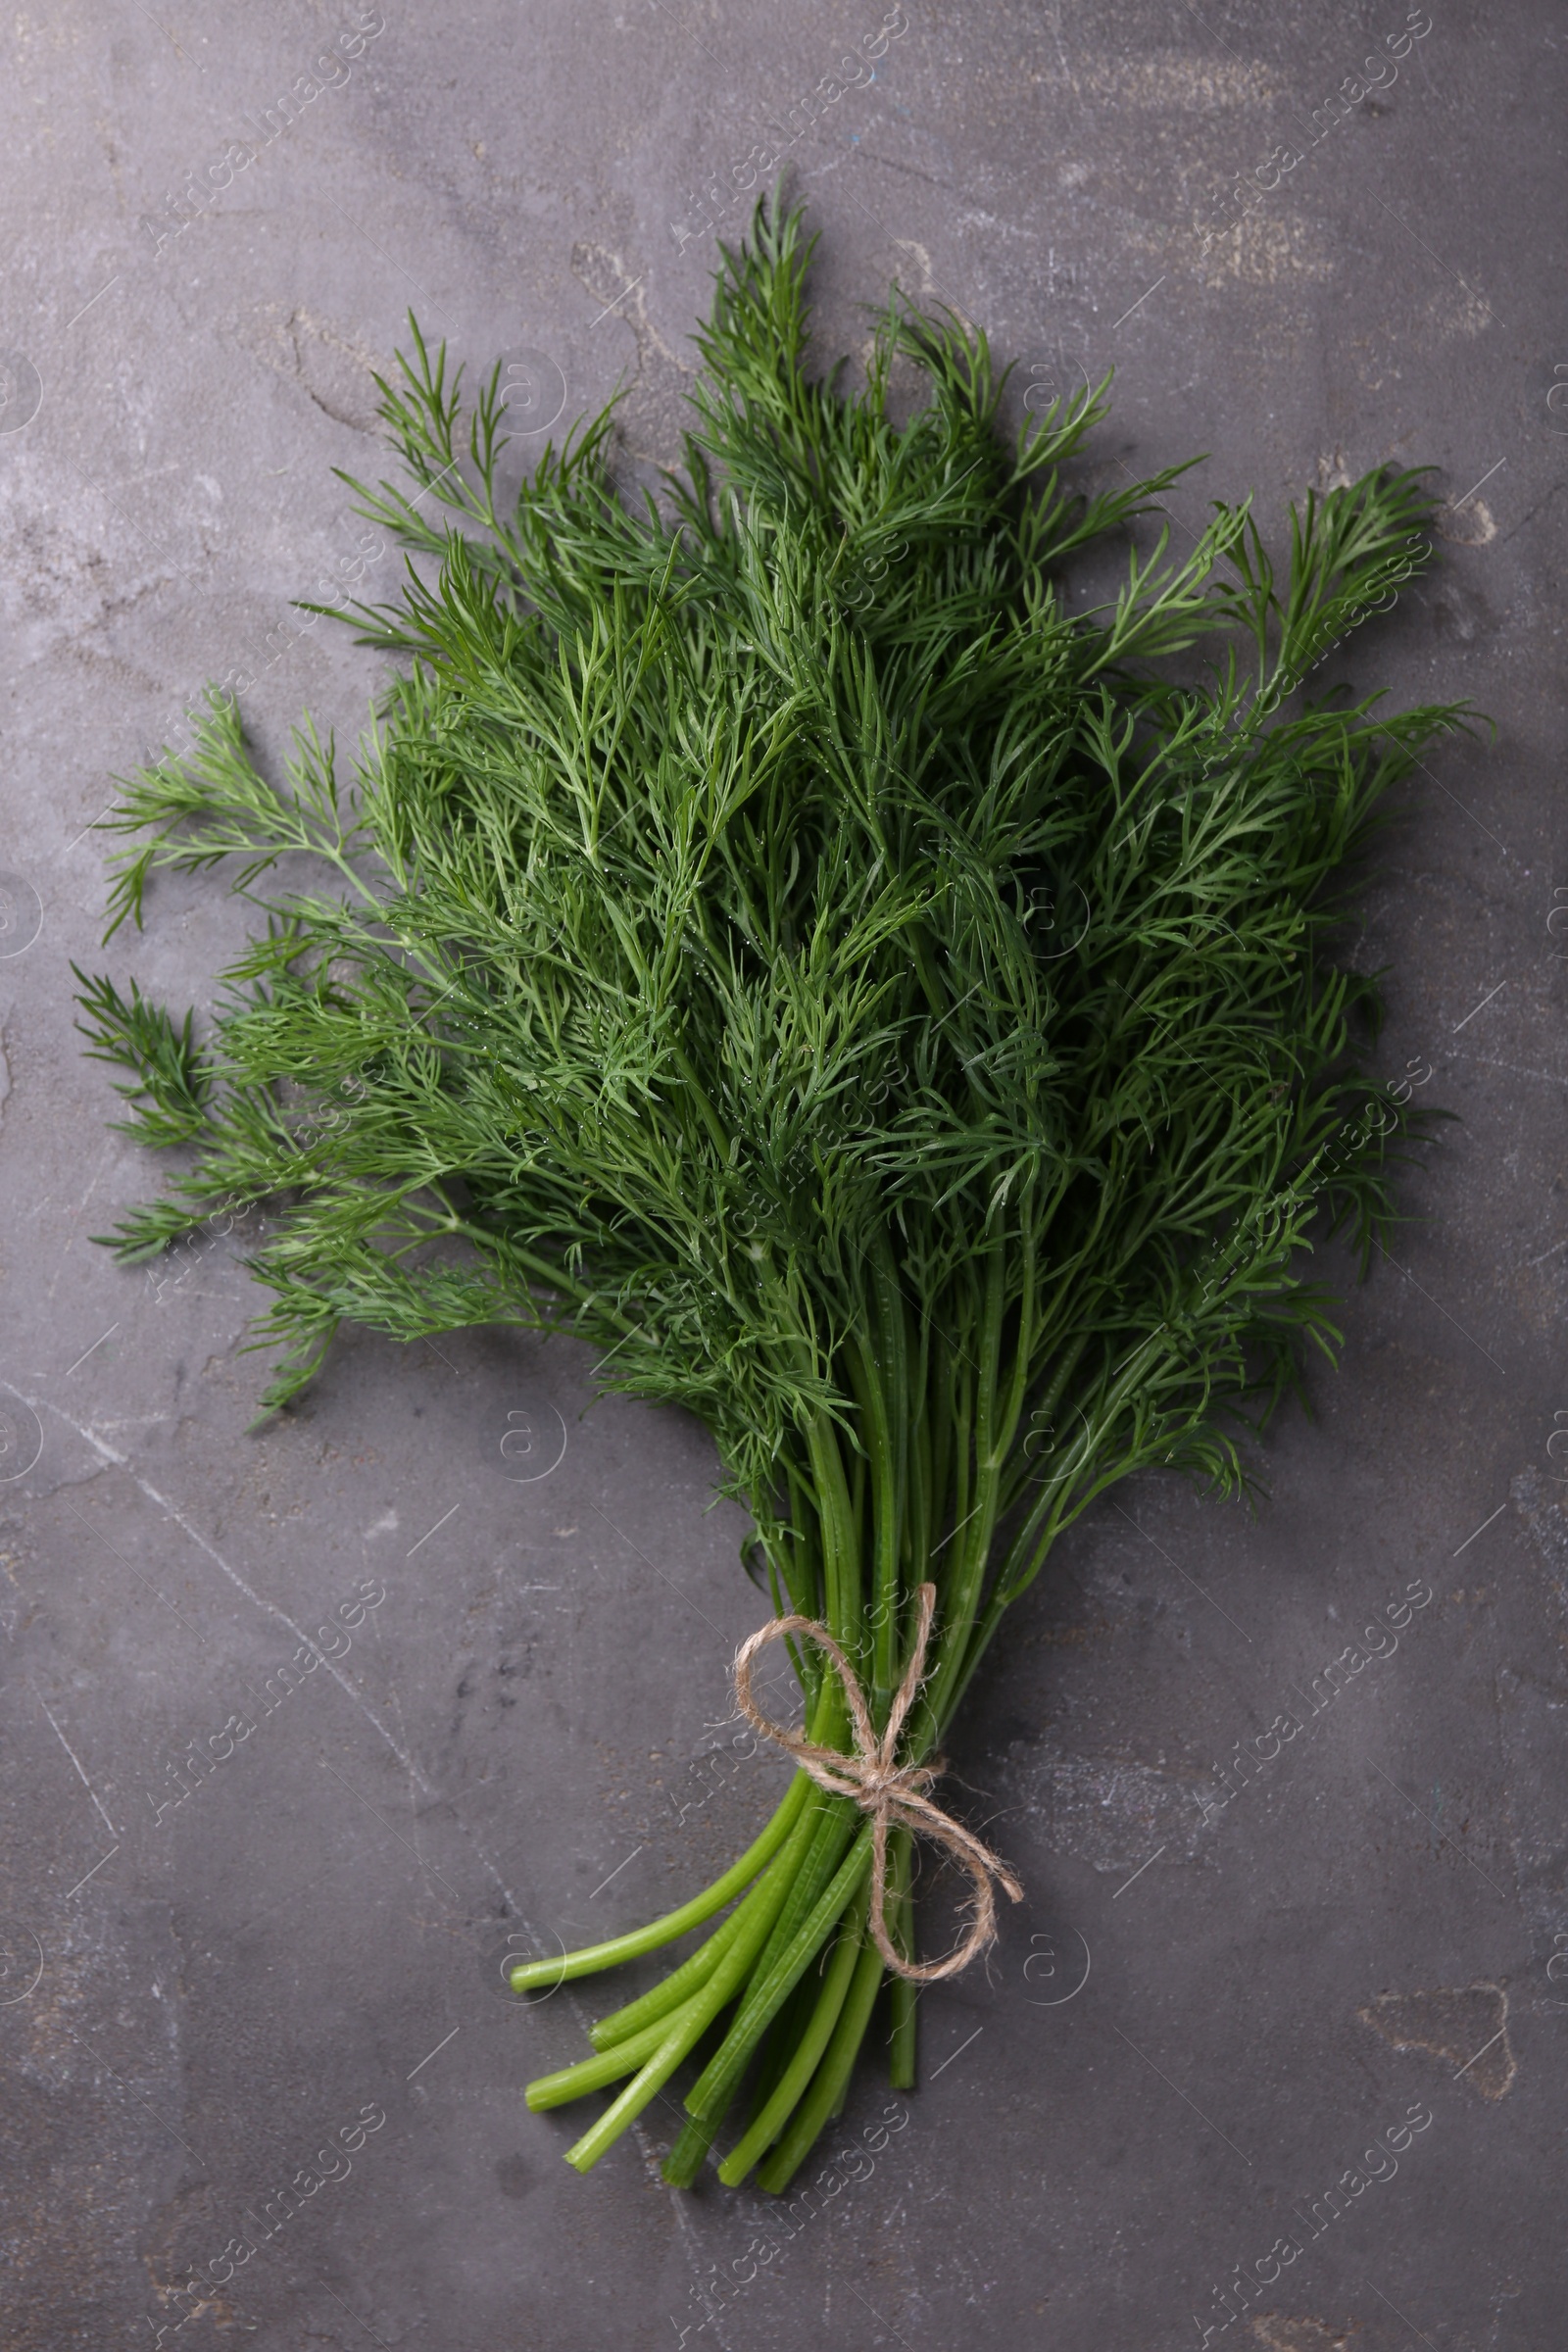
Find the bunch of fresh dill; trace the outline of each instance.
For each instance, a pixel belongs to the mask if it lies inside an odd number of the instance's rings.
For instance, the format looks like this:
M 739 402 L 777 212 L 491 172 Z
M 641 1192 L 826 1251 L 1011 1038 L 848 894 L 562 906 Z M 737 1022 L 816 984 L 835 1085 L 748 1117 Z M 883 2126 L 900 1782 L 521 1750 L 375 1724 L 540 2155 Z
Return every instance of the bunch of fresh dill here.
M 1116 1479 L 1167 1464 L 1229 1493 L 1245 1482 L 1237 1436 L 1293 1381 L 1300 1342 L 1332 1348 L 1331 1299 L 1302 1270 L 1309 1237 L 1347 1229 L 1365 1252 L 1392 1213 L 1390 1175 L 1413 1121 L 1353 1060 L 1379 1010 L 1375 984 L 1334 962 L 1335 880 L 1363 848 L 1378 802 L 1462 705 L 1386 715 L 1331 698 L 1277 715 L 1312 649 L 1367 612 L 1430 507 L 1411 473 L 1306 498 L 1280 586 L 1246 508 L 1221 508 L 1188 557 L 1133 553 L 1114 601 L 1068 616 L 1062 565 L 1155 505 L 1174 473 L 1087 498 L 1059 476 L 1103 408 L 1091 394 L 1003 435 L 989 348 L 959 320 L 888 305 L 858 395 L 808 375 L 802 221 L 774 199 L 719 269 L 682 476 L 635 512 L 611 476 L 608 409 L 497 505 L 504 419 L 494 375 L 470 415 L 418 335 L 382 411 L 416 489 L 359 491 L 363 512 L 440 565 L 360 618 L 367 641 L 407 657 L 346 796 L 309 724 L 279 791 L 250 761 L 234 708 L 214 697 L 194 754 L 136 773 L 108 824 L 142 840 L 119 855 L 112 914 L 139 920 L 149 874 L 228 858 L 267 925 L 229 971 L 211 1031 L 81 974 L 90 1049 L 128 1069 L 129 1133 L 190 1153 L 184 1173 L 110 1237 L 125 1260 L 149 1257 L 236 1198 L 277 1202 L 272 1235 L 248 1262 L 274 1297 L 259 1341 L 287 1348 L 269 1404 L 300 1388 L 344 1317 L 405 1340 L 484 1321 L 577 1334 L 601 1348 L 603 1384 L 700 1414 L 757 1532 L 750 1558 L 776 1604 L 823 1622 L 856 1664 L 880 1729 L 908 1655 L 917 1588 L 938 1589 L 930 1670 L 899 1753 L 932 1758 L 999 1624 L 1065 1527 Z M 700 2043 L 708 2049 L 666 2175 L 689 2183 L 743 2087 L 751 2116 L 720 2176 L 781 2188 L 840 2105 L 887 1971 L 868 1928 L 869 1821 L 798 1774 L 776 1815 L 729 1873 L 667 1918 L 589 1951 L 517 1969 L 518 1989 L 645 1954 L 736 1905 L 669 1978 L 594 2029 L 595 2056 L 529 2090 L 536 2107 L 625 2083 L 569 2154 L 585 2170 Z M 812 1738 L 848 1748 L 843 1690 L 810 1644 L 795 1656 Z M 893 1833 L 886 1925 L 900 1952 L 913 1953 L 908 1832 Z M 890 1972 L 892 2079 L 914 2081 L 913 1990 Z M 258 877 L 297 851 L 325 862 L 325 893 L 259 895 Z M 901 425 L 889 413 L 899 359 L 921 369 L 930 397 Z M 1172 684 L 1168 659 L 1204 640 L 1203 683 Z

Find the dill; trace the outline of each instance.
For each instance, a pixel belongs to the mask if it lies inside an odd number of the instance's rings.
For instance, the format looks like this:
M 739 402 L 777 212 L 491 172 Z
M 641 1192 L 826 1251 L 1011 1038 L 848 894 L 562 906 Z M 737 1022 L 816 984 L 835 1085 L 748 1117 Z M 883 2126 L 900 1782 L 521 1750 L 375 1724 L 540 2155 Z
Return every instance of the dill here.
M 250 1269 L 272 1296 L 253 1344 L 282 1350 L 265 1406 L 296 1394 L 346 1318 L 405 1341 L 481 1322 L 574 1334 L 600 1349 L 602 1386 L 698 1413 L 755 1528 L 747 1562 L 776 1606 L 821 1619 L 857 1663 L 880 1725 L 908 1654 L 916 1587 L 939 1588 L 933 1665 L 904 1742 L 911 1763 L 934 1756 L 997 1628 L 1064 1531 L 1115 1480 L 1159 1465 L 1237 1494 L 1248 1434 L 1339 1336 L 1311 1246 L 1343 1232 L 1365 1257 L 1394 1215 L 1393 1179 L 1424 1125 L 1362 1066 L 1380 1012 L 1377 983 L 1336 959 L 1336 934 L 1384 798 L 1466 705 L 1399 711 L 1295 692 L 1308 664 L 1407 572 L 1432 502 L 1417 473 L 1375 473 L 1293 511 L 1289 566 L 1278 581 L 1248 505 L 1222 506 L 1187 555 L 1129 533 L 1185 468 L 1087 496 L 1062 473 L 1105 410 L 1104 384 L 1004 434 L 988 342 L 954 317 L 887 303 L 858 392 L 808 370 L 807 238 L 775 196 L 719 264 L 682 470 L 631 503 L 610 467 L 613 404 L 547 452 L 514 499 L 502 498 L 499 369 L 471 406 L 417 331 L 381 407 L 411 487 L 353 485 L 363 513 L 419 556 L 392 603 L 354 608 L 362 641 L 403 657 L 348 787 L 308 721 L 275 787 L 251 760 L 235 706 L 212 695 L 192 752 L 122 780 L 109 927 L 140 922 L 151 877 L 222 862 L 265 922 L 226 972 L 209 1029 L 78 972 L 88 1049 L 120 1066 L 129 1133 L 186 1154 L 181 1173 L 105 1238 L 127 1262 L 157 1254 L 235 1198 L 273 1203 Z M 867 1930 L 864 1817 L 797 1777 L 777 1814 L 730 1872 L 666 1918 L 589 1951 L 515 1969 L 517 1989 L 639 1957 L 734 1908 L 664 1983 L 594 2028 L 595 2056 L 529 2087 L 535 2107 L 623 2084 L 568 2154 L 585 2171 L 701 2042 L 710 2048 L 665 2174 L 688 2183 L 748 2084 L 752 2118 L 720 2173 L 781 2189 L 842 2100 L 885 1973 Z M 847 1746 L 843 1693 L 809 1646 L 795 1656 L 812 1738 Z M 1069 613 L 1071 560 L 1122 545 L 1117 592 Z M 889 1977 L 892 2080 L 915 2080 L 913 1990 Z M 891 1933 L 914 1951 L 907 1832 L 893 1835 Z M 315 894 L 266 879 L 303 852 L 324 872 Z M 896 422 L 893 368 L 918 369 L 925 403 Z

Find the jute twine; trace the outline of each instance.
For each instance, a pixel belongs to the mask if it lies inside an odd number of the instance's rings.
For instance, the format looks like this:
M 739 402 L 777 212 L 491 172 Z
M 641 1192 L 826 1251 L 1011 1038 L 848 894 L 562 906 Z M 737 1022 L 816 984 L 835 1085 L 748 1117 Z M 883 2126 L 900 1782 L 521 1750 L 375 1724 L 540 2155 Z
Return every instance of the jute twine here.
M 905 1979 L 927 1983 L 956 1975 L 991 1944 L 997 1934 L 993 1878 L 1016 1903 L 1023 1890 L 1000 1858 L 927 1796 L 943 1766 L 900 1764 L 895 1760 L 898 1737 L 924 1679 L 926 1652 L 936 1600 L 936 1586 L 927 1582 L 918 1588 L 918 1623 L 913 1650 L 880 1740 L 876 1736 L 862 1689 L 847 1656 L 822 1623 L 797 1614 L 775 1620 L 749 1638 L 736 1656 L 734 1674 L 737 1704 L 754 1729 L 791 1754 L 820 1788 L 852 1800 L 873 1820 L 873 1855 L 869 1922 L 872 1938 L 889 1968 Z M 903 1955 L 894 1944 L 886 1922 L 888 1831 L 891 1823 L 903 1824 L 943 1847 L 967 1870 L 975 1886 L 975 1915 L 963 1942 L 943 1960 L 920 1964 Z M 765 1645 L 793 1635 L 802 1636 L 825 1651 L 836 1669 L 848 1702 L 856 1746 L 851 1755 L 816 1743 L 764 1716 L 752 1697 L 753 1662 Z

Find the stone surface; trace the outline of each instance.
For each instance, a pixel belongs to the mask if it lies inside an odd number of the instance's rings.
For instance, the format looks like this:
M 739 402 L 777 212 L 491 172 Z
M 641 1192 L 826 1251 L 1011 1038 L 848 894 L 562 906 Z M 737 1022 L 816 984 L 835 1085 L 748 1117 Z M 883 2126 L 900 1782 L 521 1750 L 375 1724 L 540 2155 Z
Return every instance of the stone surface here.
M 1045 2345 L 1061 2352 L 1230 2343 L 1544 2352 L 1562 2340 L 1561 2084 L 1568 2017 L 1563 1315 L 1568 1290 L 1561 609 L 1568 353 L 1559 305 L 1564 26 L 1552 9 L 970 6 L 896 9 L 873 79 L 843 88 L 884 12 L 733 4 L 447 9 L 79 3 L 11 19 L 0 417 L 6 640 L 0 990 L 1 1377 L 0 2025 L 4 2341 L 16 2352 L 138 2343 L 578 2348 Z M 1357 955 L 1394 969 L 1382 1062 L 1462 1115 L 1409 1189 L 1417 1222 L 1345 1308 L 1346 1355 L 1269 1438 L 1256 1515 L 1148 1479 L 1080 1523 L 974 1696 L 954 1762 L 1029 1891 L 989 1967 L 924 1996 L 924 2083 L 871 2156 L 887 2091 L 858 2082 L 809 2209 L 657 2182 L 667 2108 L 584 2182 L 559 2161 L 574 2121 L 525 2113 L 522 2081 L 577 2053 L 589 2002 L 513 2003 L 499 1981 L 508 1940 L 609 1931 L 680 1894 L 760 1820 L 777 1768 L 726 1756 L 726 1661 L 758 1611 L 695 1425 L 591 1396 L 586 1358 L 482 1332 L 409 1350 L 349 1337 L 298 1411 L 256 1432 L 239 1233 L 149 1275 L 120 1270 L 88 1239 L 152 1185 L 73 1032 L 72 960 L 196 1002 L 245 917 L 205 881 L 159 887 L 148 932 L 99 950 L 108 780 L 172 737 L 205 680 L 229 681 L 271 759 L 303 706 L 353 738 L 377 662 L 289 603 L 392 576 L 332 471 L 375 472 L 374 390 L 414 309 L 470 364 L 508 355 L 533 431 L 596 406 L 622 380 L 627 470 L 673 458 L 714 238 L 740 224 L 717 183 L 813 87 L 789 167 L 818 227 L 821 342 L 853 349 L 890 277 L 975 319 L 1037 385 L 1118 372 L 1093 461 L 1108 480 L 1212 451 L 1168 502 L 1178 538 L 1248 488 L 1276 546 L 1285 501 L 1384 461 L 1438 468 L 1442 562 L 1343 658 L 1352 686 L 1476 700 L 1497 736 L 1448 742 L 1399 808 Z M 1507 2096 L 1459 2080 L 1464 2002 L 1507 2017 Z M 1384 1655 L 1325 1684 L 1324 1669 L 1409 1587 L 1431 1592 Z M 362 2143 L 285 2221 L 276 2196 L 340 2127 Z M 1332 118 L 1329 98 L 1414 25 L 1396 76 Z M 330 1616 L 348 1643 L 293 1687 L 279 1671 Z M 1203 227 L 1240 172 L 1256 203 L 1204 251 Z M 197 1779 L 172 1769 L 193 1740 L 230 1750 Z M 169 200 L 194 173 L 211 195 L 180 231 Z
M 1500 2099 L 1511 2089 L 1517 2071 L 1507 2034 L 1508 1998 L 1498 1985 L 1479 1984 L 1407 1993 L 1384 1993 L 1360 2012 L 1361 2019 L 1385 2036 L 1396 2050 L 1421 2052 L 1447 2063 L 1453 2080 L 1464 2080 L 1482 2098 Z

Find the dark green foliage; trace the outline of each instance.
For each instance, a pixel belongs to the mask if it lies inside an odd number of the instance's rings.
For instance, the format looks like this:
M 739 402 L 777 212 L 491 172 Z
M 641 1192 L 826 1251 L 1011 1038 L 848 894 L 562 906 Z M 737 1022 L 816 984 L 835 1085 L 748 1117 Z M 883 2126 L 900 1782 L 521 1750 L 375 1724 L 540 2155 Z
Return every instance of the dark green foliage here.
M 1282 590 L 1245 508 L 1220 508 L 1192 554 L 1133 553 L 1114 600 L 1069 616 L 1063 567 L 1153 508 L 1175 473 L 1087 498 L 1061 474 L 1103 411 L 1102 388 L 1004 438 L 985 338 L 893 303 L 880 318 L 863 393 L 808 377 L 800 216 L 760 206 L 748 246 L 722 260 L 682 479 L 631 508 L 608 472 L 610 412 L 543 459 L 513 506 L 497 505 L 502 417 L 493 376 L 465 431 L 459 385 L 418 337 L 382 413 L 420 493 L 360 490 L 363 511 L 440 563 L 359 618 L 367 641 L 406 656 L 344 808 L 328 748 L 303 732 L 284 793 L 256 773 L 232 710 L 216 703 L 194 758 L 138 774 L 111 823 L 144 840 L 122 857 L 113 910 L 139 919 L 150 873 L 233 857 L 241 890 L 291 851 L 324 858 L 334 890 L 272 900 L 202 1047 L 139 998 L 88 985 L 95 1050 L 131 1067 L 145 1140 L 196 1147 L 172 1199 L 121 1230 L 133 1256 L 235 1195 L 280 1201 L 254 1269 L 273 1295 L 260 1337 L 287 1350 L 268 1402 L 295 1392 L 345 1316 L 403 1339 L 486 1320 L 576 1333 L 602 1348 L 601 1382 L 703 1416 L 780 1602 L 827 1619 L 885 1711 L 922 1577 L 940 1584 L 939 1643 L 909 1754 L 930 1753 L 1004 1607 L 1028 1587 L 1054 1537 L 1115 1479 L 1166 1463 L 1231 1493 L 1246 1480 L 1238 1439 L 1294 1379 L 1301 1344 L 1336 1340 L 1308 1239 L 1343 1229 L 1364 1251 L 1392 1218 L 1391 1177 L 1416 1122 L 1357 1062 L 1379 1017 L 1376 984 L 1335 960 L 1345 887 L 1386 794 L 1462 706 L 1390 714 L 1326 699 L 1266 719 L 1302 661 L 1377 597 L 1430 507 L 1416 476 L 1373 474 L 1298 514 Z M 875 1984 L 839 1973 L 840 2023 L 803 2116 L 840 2094 Z M 895 362 L 922 369 L 930 398 L 901 426 L 888 412 Z M 833 1691 L 804 1663 L 816 1737 L 836 1737 Z M 1172 683 L 1171 658 L 1204 645 L 1207 683 Z M 784 1934 L 760 1904 L 757 1970 Z
M 73 963 L 72 970 L 83 989 L 78 1001 L 90 1017 L 75 1026 L 88 1039 L 87 1055 L 128 1068 L 134 1074 L 129 1081 L 115 1081 L 115 1090 L 134 1105 L 131 1118 L 111 1123 L 115 1129 L 156 1149 L 192 1142 L 200 1135 L 206 1120 L 210 1079 L 193 1043 L 194 1014 L 189 1010 L 177 1029 L 168 1011 L 146 1001 L 133 979 L 127 1003 L 106 976 L 91 981 Z

